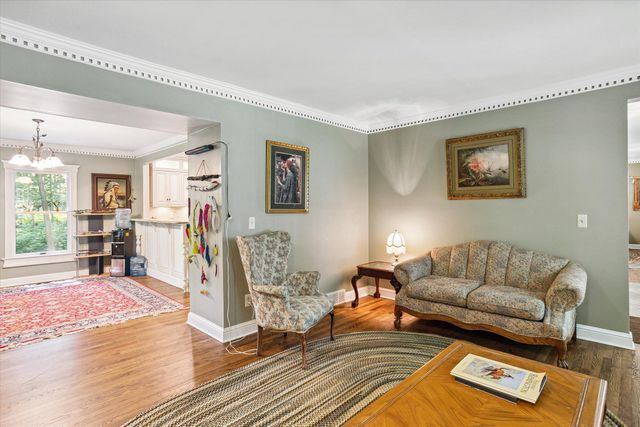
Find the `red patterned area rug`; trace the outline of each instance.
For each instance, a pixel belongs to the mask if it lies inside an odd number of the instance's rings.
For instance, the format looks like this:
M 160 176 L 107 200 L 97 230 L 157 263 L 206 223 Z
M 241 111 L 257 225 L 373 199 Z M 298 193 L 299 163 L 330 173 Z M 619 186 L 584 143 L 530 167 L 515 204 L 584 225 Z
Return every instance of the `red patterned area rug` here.
M 24 285 L 0 289 L 0 351 L 22 345 L 102 326 L 111 325 L 141 317 L 180 310 L 185 306 L 127 278 L 103 277 L 75 279 L 38 284 Z

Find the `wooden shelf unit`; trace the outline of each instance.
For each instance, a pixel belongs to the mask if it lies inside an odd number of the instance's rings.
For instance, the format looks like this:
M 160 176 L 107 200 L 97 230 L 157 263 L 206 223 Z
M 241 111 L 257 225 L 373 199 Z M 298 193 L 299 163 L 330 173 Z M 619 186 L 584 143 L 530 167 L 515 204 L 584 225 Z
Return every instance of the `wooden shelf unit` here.
M 74 257 L 77 259 L 93 258 L 98 257 L 106 257 L 111 256 L 111 253 L 97 253 L 95 254 L 76 254 Z
M 89 237 L 110 236 L 113 234 L 110 232 L 97 232 L 95 233 L 79 234 L 75 234 L 74 237 L 76 238 Z
M 73 215 L 77 217 L 90 216 L 114 216 L 115 214 L 115 212 L 86 212 L 82 213 L 73 213 Z
M 104 274 L 104 258 L 112 256 L 110 250 L 105 250 L 105 244 L 112 235 L 110 231 L 91 231 L 94 230 L 105 230 L 104 221 L 107 217 L 111 217 L 115 216 L 115 212 L 85 212 L 81 213 L 73 213 L 76 220 L 76 234 L 73 235 L 76 240 L 76 252 L 74 256 L 76 263 L 76 276 L 80 276 L 80 260 L 85 259 L 89 260 L 89 275 Z M 80 252 L 80 248 L 81 242 L 88 246 L 88 250 L 96 252 L 92 253 Z M 80 231 L 81 222 L 85 222 L 86 219 L 87 224 L 85 232 Z

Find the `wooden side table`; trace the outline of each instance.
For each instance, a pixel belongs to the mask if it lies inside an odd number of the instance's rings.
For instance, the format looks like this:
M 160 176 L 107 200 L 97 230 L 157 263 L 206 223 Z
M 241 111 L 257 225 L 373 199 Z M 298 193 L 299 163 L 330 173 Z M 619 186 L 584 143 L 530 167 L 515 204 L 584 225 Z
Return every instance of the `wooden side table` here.
M 394 268 L 391 262 L 375 261 L 357 265 L 357 274 L 352 277 L 351 283 L 355 293 L 355 298 L 352 303 L 352 307 L 355 308 L 359 305 L 359 295 L 357 285 L 357 281 L 364 276 L 371 277 L 375 279 L 376 290 L 373 296 L 375 298 L 380 298 L 379 287 L 379 280 L 381 279 L 390 280 L 395 289 L 397 287 L 394 285 L 395 279 L 393 273 Z

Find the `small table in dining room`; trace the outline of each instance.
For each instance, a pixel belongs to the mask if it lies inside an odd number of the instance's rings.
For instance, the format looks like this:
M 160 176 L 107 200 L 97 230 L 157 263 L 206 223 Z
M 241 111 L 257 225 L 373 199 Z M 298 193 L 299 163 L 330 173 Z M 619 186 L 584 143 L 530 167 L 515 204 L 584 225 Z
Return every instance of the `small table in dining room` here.
M 379 280 L 381 279 L 390 280 L 393 285 L 394 277 L 394 268 L 393 263 L 381 261 L 374 261 L 366 263 L 357 266 L 357 274 L 352 277 L 351 282 L 355 294 L 355 298 L 352 303 L 352 307 L 355 308 L 359 305 L 359 294 L 357 286 L 357 281 L 363 277 L 371 277 L 375 279 L 376 292 L 372 295 L 375 299 L 380 297 L 379 286 Z
M 346 426 L 397 426 L 420 425 L 449 426 L 476 425 L 508 426 L 519 425 L 594 426 L 601 427 L 604 417 L 607 382 L 601 379 L 461 341 L 454 341 L 452 344 L 388 392 L 367 406 L 347 422 Z M 531 371 L 547 373 L 547 382 L 536 404 L 521 401 L 513 403 L 456 381 L 449 372 L 469 353 L 527 369 Z

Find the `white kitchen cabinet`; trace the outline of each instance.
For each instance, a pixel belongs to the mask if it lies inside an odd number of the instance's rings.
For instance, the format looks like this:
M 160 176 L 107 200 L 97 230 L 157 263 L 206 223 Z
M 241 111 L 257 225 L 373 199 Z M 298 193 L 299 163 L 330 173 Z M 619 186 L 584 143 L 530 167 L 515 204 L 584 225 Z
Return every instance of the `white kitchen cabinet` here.
M 151 194 L 151 203 L 153 207 L 179 207 L 187 205 L 187 172 L 181 169 L 171 170 L 162 170 L 152 166 L 151 171 L 152 179 L 149 181 L 152 183 Z
M 180 223 L 173 221 L 134 219 L 137 235 L 141 236 L 142 255 L 146 257 L 148 262 L 147 273 L 150 276 L 168 283 L 177 287 L 183 288 L 186 281 L 186 271 L 184 267 L 185 263 L 184 252 L 184 223 Z

